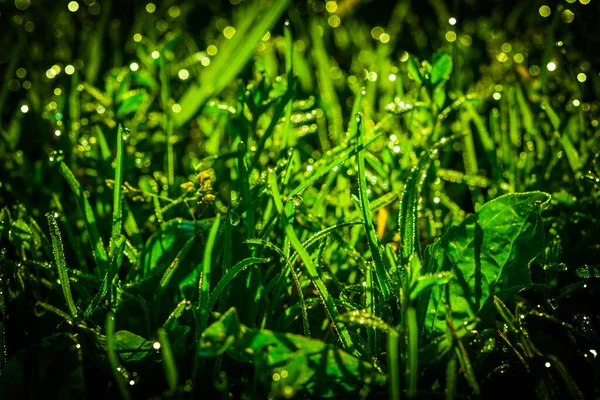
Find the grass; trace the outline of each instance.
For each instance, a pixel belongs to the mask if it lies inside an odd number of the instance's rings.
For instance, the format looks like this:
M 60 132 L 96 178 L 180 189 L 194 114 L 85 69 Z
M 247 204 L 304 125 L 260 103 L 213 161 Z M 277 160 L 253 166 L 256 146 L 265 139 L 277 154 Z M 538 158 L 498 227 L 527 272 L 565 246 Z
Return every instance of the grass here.
M 595 398 L 597 391 L 599 241 L 596 234 L 600 212 L 599 69 L 594 51 L 599 40 L 587 34 L 599 5 L 589 2 L 549 2 L 549 18 L 541 2 L 501 4 L 466 1 L 441 2 L 261 1 L 204 2 L 176 1 L 117 6 L 116 2 L 60 2 L 44 5 L 18 0 L 2 13 L 10 28 L 2 38 L 0 102 L 0 330 L 0 398 L 321 398 Z

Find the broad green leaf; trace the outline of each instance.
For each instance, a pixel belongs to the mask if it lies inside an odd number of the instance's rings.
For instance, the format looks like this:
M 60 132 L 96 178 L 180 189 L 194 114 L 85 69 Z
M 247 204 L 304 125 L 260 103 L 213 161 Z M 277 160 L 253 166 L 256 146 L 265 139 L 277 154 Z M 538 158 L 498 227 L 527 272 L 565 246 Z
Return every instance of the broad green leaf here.
M 293 334 L 278 333 L 267 330 L 251 329 L 241 324 L 234 308 L 223 314 L 221 318 L 206 329 L 200 340 L 199 351 L 201 356 L 215 357 L 224 353 L 241 362 L 253 363 L 260 378 L 273 392 L 283 394 L 285 389 L 291 394 L 301 390 L 306 390 L 312 395 L 318 397 L 330 397 L 359 389 L 366 383 L 373 385 L 383 385 L 386 381 L 385 377 L 370 364 L 362 361 L 338 348 L 320 341 Z M 276 373 L 279 378 L 273 379 Z
M 482 319 L 493 314 L 493 308 L 483 307 L 494 294 L 500 297 L 514 294 L 531 284 L 529 264 L 544 248 L 544 232 L 540 213 L 550 199 L 550 195 L 540 192 L 528 192 L 502 196 L 483 205 L 476 214 L 468 217 L 460 225 L 452 227 L 435 243 L 427 248 L 425 256 L 425 269 L 429 273 L 453 272 L 454 278 L 446 287 L 434 286 L 428 299 L 424 295 L 420 310 L 424 321 L 424 334 L 429 338 L 444 334 L 446 327 L 446 315 L 444 309 L 444 290 L 450 290 L 450 302 L 455 327 L 474 319 L 476 315 Z
M 586 265 L 579 267 L 575 272 L 579 277 L 586 278 L 600 278 L 600 265 L 591 266 L 587 265 Z
M 169 265 L 175 258 L 177 254 L 184 245 L 198 230 L 208 226 L 207 221 L 191 221 L 179 219 L 174 219 L 162 225 L 162 227 L 150 236 L 140 254 L 140 264 L 143 274 L 147 274 L 151 271 L 160 267 Z
M 124 362 L 142 361 L 151 355 L 153 349 L 151 341 L 144 339 L 144 338 L 129 331 L 121 330 L 114 333 L 113 341 L 114 349 L 119 355 L 120 359 Z
M 452 71 L 452 60 L 450 56 L 445 52 L 440 52 L 433 57 L 432 62 L 432 67 L 430 75 L 430 83 L 434 86 L 441 84 L 449 77 Z

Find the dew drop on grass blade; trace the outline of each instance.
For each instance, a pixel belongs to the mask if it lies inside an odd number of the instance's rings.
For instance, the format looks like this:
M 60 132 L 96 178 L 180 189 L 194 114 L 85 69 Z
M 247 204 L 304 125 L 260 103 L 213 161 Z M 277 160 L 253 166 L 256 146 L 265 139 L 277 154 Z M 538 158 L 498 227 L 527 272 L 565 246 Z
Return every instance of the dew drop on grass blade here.
M 124 251 L 126 242 L 125 237 L 121 235 L 116 235 L 114 245 L 115 249 L 111 258 L 108 269 L 101 284 L 99 291 L 89 304 L 84 313 L 86 318 L 90 317 L 104 298 L 109 292 L 113 280 L 117 274 L 124 257 Z
M 123 132 L 127 134 L 128 130 L 119 125 L 117 132 L 117 150 L 115 162 L 115 174 L 113 190 L 113 210 L 111 236 L 109 247 L 109 259 L 112 259 L 115 248 L 115 241 L 117 236 L 121 234 L 123 217 L 122 214 L 122 192 L 123 170 Z
M 62 174 L 66 179 L 74 194 L 80 212 L 84 219 L 88 233 L 93 256 L 100 273 L 103 274 L 106 272 L 108 261 L 108 257 L 101 237 L 99 233 L 95 217 L 90 204 L 83 191 L 79 183 L 69 168 L 63 160 L 59 158 L 59 167 Z
M 53 250 L 61 287 L 70 313 L 73 318 L 77 318 L 77 308 L 74 302 L 70 286 L 69 277 L 65 258 L 63 245 L 59 228 L 53 213 L 49 211 L 46 215 L 49 224 Z
M 337 332 L 340 337 L 340 341 L 349 353 L 355 353 L 354 346 L 347 329 L 345 325 L 339 321 L 339 315 L 333 300 L 324 284 L 319 276 L 310 256 L 296 235 L 292 225 L 288 221 L 285 217 L 284 209 L 284 205 L 279 192 L 275 173 L 272 170 L 268 175 L 268 181 L 278 213 L 283 217 L 281 219 L 286 235 L 289 239 L 292 246 L 298 253 L 308 273 L 309 277 L 315 286 L 324 303 L 328 314 Z
M 379 285 L 382 292 L 383 300 L 388 301 L 390 296 L 389 283 L 389 279 L 383 261 L 383 256 L 371 216 L 366 184 L 365 156 L 363 142 L 363 137 L 364 125 L 362 115 L 358 112 L 356 116 L 357 138 L 357 142 L 360 149 L 357 154 L 358 162 L 358 177 L 360 204 L 363 220 L 367 235 L 367 239 L 375 267 L 376 274 Z

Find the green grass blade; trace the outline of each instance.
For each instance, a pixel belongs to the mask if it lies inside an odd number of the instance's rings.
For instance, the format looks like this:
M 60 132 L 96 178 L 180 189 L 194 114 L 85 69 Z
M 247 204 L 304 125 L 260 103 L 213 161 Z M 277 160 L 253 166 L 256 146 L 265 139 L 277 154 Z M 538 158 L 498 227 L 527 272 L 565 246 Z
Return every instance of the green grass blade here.
M 342 150 L 339 154 L 334 151 L 332 156 L 333 160 L 327 164 L 314 171 L 311 176 L 289 193 L 289 197 L 300 194 L 307 188 L 309 187 L 326 174 L 355 155 L 361 150 L 367 147 L 377 139 L 383 132 L 380 127 L 393 116 L 389 113 L 382 121 L 370 130 L 372 136 L 364 142 L 362 146 L 353 147 Z
M 272 295 L 273 309 L 276 309 L 282 291 L 286 288 L 285 284 L 288 270 L 292 273 L 292 278 L 296 287 L 302 314 L 304 335 L 308 337 L 310 336 L 310 329 L 308 319 L 306 303 L 304 298 L 303 289 L 299 279 L 298 275 L 292 265 L 289 258 L 282 249 L 270 242 L 262 239 L 249 239 L 243 243 L 260 245 L 275 251 L 282 259 L 285 263 L 284 270 L 279 274 L 279 278 L 274 282 L 275 286 L 274 294 Z M 295 253 L 294 258 L 297 257 L 297 253 Z
M 230 281 L 234 279 L 237 274 L 247 268 L 248 266 L 258 264 L 265 263 L 270 260 L 267 258 L 249 257 L 239 262 L 228 271 L 226 275 L 222 277 L 222 278 L 215 287 L 207 302 L 207 307 L 209 313 L 213 308 L 216 301 L 221 294 L 224 288 L 228 285 Z
M 251 238 L 254 237 L 255 226 L 254 215 L 254 209 L 251 195 L 249 177 L 249 173 L 246 162 L 247 148 L 245 142 L 240 142 L 238 146 L 238 171 L 239 183 L 243 198 L 242 199 L 245 211 L 244 224 L 246 231 L 247 237 Z
M 212 264 L 212 253 L 216 240 L 220 224 L 220 214 L 218 214 L 215 219 L 212 225 L 205 245 L 203 257 L 202 268 L 199 281 L 199 296 L 198 305 L 194 313 L 196 322 L 195 339 L 196 353 L 194 356 L 194 361 L 192 374 L 194 382 L 202 365 L 198 356 L 198 347 L 201 335 L 207 326 L 209 316 L 208 303 L 210 292 L 210 283 Z
M 167 173 L 167 182 L 170 188 L 174 185 L 174 171 L 175 167 L 173 143 L 172 139 L 173 135 L 173 122 L 172 111 L 169 102 L 171 92 L 170 87 L 165 56 L 161 55 L 159 59 L 160 94 L 161 104 L 163 111 L 163 131 L 165 135 L 166 154 L 165 163 L 165 169 Z
M 111 154 L 110 147 L 109 147 L 103 132 L 99 125 L 96 125 L 96 136 L 98 140 L 98 146 L 100 150 L 100 154 L 103 160 L 105 161 L 110 162 Z
M 343 121 L 342 112 L 336 91 L 332 81 L 330 72 L 331 64 L 325 46 L 323 38 L 323 27 L 328 25 L 321 23 L 315 21 L 311 21 L 310 28 L 310 33 L 312 44 L 312 57 L 316 67 L 317 76 L 324 110 L 328 121 L 328 134 L 335 144 L 343 133 Z
M 117 150 L 115 162 L 115 175 L 113 191 L 113 210 L 111 236 L 109 247 L 109 257 L 111 260 L 115 249 L 115 241 L 118 235 L 121 235 L 123 222 L 122 209 L 122 192 L 123 170 L 123 133 L 124 129 L 119 124 L 117 135 Z
M 84 316 L 88 318 L 91 316 L 98 306 L 108 293 L 113 280 L 117 274 L 123 260 L 125 244 L 126 244 L 125 238 L 121 235 L 118 235 L 115 239 L 115 244 L 114 242 L 115 249 L 111 258 L 109 268 L 105 275 L 98 292 L 94 297 L 84 312 Z
M 168 386 L 171 393 L 175 392 L 178 386 L 178 372 L 176 364 L 170 344 L 165 329 L 159 327 L 157 334 L 160 347 L 163 358 L 163 366 Z
M 167 287 L 173 275 L 181 263 L 185 258 L 195 243 L 198 235 L 194 235 L 188 239 L 164 273 L 160 280 L 159 287 L 157 294 L 157 298 L 160 298 L 164 291 Z
M 71 290 L 65 257 L 63 245 L 59 228 L 53 213 L 50 212 L 46 214 L 49 224 L 53 250 L 61 287 L 70 313 L 73 318 L 77 319 L 77 308 L 74 302 Z
M 127 384 L 123 376 L 120 371 L 120 364 L 115 345 L 115 340 L 114 336 L 115 330 L 115 318 L 113 313 L 109 312 L 107 315 L 105 327 L 106 333 L 106 344 L 109 363 L 119 391 L 121 396 L 125 400 L 130 400 L 131 398 L 127 388 Z
M 379 242 L 371 216 L 366 184 L 365 157 L 363 143 L 363 135 L 364 125 L 362 116 L 359 112 L 356 117 L 357 121 L 357 139 L 358 147 L 363 149 L 358 151 L 357 157 L 358 159 L 358 175 L 359 195 L 363 220 L 367 235 L 367 240 L 375 266 L 376 277 L 380 287 L 384 301 L 387 302 L 390 297 L 389 280 L 387 272 L 384 265 L 383 256 Z M 374 310 L 369 311 L 374 314 Z
M 400 400 L 401 395 L 400 382 L 400 371 L 399 364 L 400 356 L 398 351 L 399 339 L 397 331 L 388 330 L 387 335 L 387 353 L 388 375 L 389 399 L 392 400 Z
M 480 388 L 478 383 L 471 363 L 466 349 L 462 342 L 457 338 L 457 345 L 455 349 L 458 359 L 466 379 L 473 392 L 473 395 L 480 396 L 481 392 Z
M 237 33 L 233 38 L 240 38 L 235 47 L 230 45 L 220 51 L 215 59 L 202 75 L 200 83 L 191 85 L 178 102 L 182 107 L 181 112 L 173 115 L 175 126 L 181 126 L 194 116 L 197 111 L 202 107 L 211 96 L 218 95 L 240 72 L 254 53 L 256 46 L 267 32 L 278 20 L 289 4 L 289 0 L 281 0 L 263 8 L 264 13 L 252 24 L 249 32 L 245 34 Z M 255 1 L 250 7 L 259 7 L 259 1 Z
M 55 314 L 56 315 L 62 318 L 70 324 L 74 324 L 75 320 L 70 315 L 59 309 L 49 304 L 44 302 L 39 301 L 35 303 L 35 307 L 40 307 Z
M 309 277 L 315 286 L 325 304 L 326 309 L 340 338 L 341 342 L 348 352 L 354 353 L 354 346 L 347 329 L 345 325 L 339 321 L 338 312 L 333 300 L 324 284 L 319 276 L 310 256 L 296 235 L 292 226 L 285 217 L 284 206 L 277 185 L 277 181 L 275 173 L 271 171 L 268 176 L 268 181 L 278 213 L 284 217 L 280 219 L 282 221 L 286 235 L 289 239 L 292 246 L 298 253 L 307 271 Z
M 201 274 L 199 282 L 199 299 L 197 311 L 198 319 L 197 318 L 198 328 L 197 335 L 201 334 L 206 327 L 209 313 L 208 306 L 208 302 L 210 294 L 210 282 L 212 266 L 212 254 L 220 224 L 220 215 L 217 215 L 213 223 L 205 246 Z
M 457 371 L 457 358 L 455 353 L 451 353 L 446 367 L 445 396 L 446 400 L 451 400 L 455 399 L 456 395 L 457 387 L 457 380 L 458 376 Z
M 289 20 L 286 20 L 284 24 L 285 54 L 285 64 L 288 86 L 295 86 L 295 82 L 293 68 L 293 56 L 294 52 L 292 32 Z M 296 146 L 297 142 L 296 136 L 291 128 L 291 123 L 292 107 L 294 96 L 292 95 L 286 104 L 285 113 L 285 122 L 283 134 L 282 147 L 283 149 L 287 146 L 292 147 Z
M 409 307 L 407 310 L 407 324 L 406 328 L 407 332 L 407 344 L 408 350 L 407 352 L 408 358 L 406 375 L 407 379 L 407 394 L 409 398 L 415 398 L 417 393 L 418 371 L 418 337 L 419 333 L 417 323 L 417 314 L 414 307 Z
M 99 233 L 95 217 L 90 204 L 83 191 L 80 184 L 64 161 L 59 160 L 60 171 L 67 181 L 75 196 L 75 199 L 81 214 L 84 219 L 92 248 L 92 253 L 97 267 L 102 275 L 106 272 L 108 261 L 108 257 L 101 237 Z

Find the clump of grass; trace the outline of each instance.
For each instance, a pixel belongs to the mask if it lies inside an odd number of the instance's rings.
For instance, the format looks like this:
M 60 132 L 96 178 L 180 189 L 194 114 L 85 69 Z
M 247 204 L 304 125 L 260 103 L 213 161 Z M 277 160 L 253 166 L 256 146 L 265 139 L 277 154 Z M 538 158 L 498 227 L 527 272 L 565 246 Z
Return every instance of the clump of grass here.
M 0 92 L 0 161 L 5 166 L 0 181 L 0 332 L 4 358 L 0 360 L 0 397 L 31 396 L 154 398 L 230 397 L 234 398 L 349 397 L 398 399 L 440 394 L 448 398 L 498 396 L 587 398 L 596 393 L 593 362 L 596 356 L 598 311 L 593 307 L 599 274 L 597 228 L 599 206 L 598 71 L 585 46 L 564 46 L 553 43 L 577 43 L 580 15 L 585 24 L 586 2 L 551 5 L 552 18 L 545 19 L 546 9 L 517 6 L 509 12 L 456 1 L 452 12 L 441 2 L 366 5 L 353 2 L 258 2 L 199 4 L 187 1 L 138 5 L 131 14 L 107 3 L 47 5 L 58 17 L 49 22 L 46 8 L 18 0 L 7 14 L 12 28 L 0 40 L 10 52 Z M 35 359 L 50 360 L 44 368 Z

